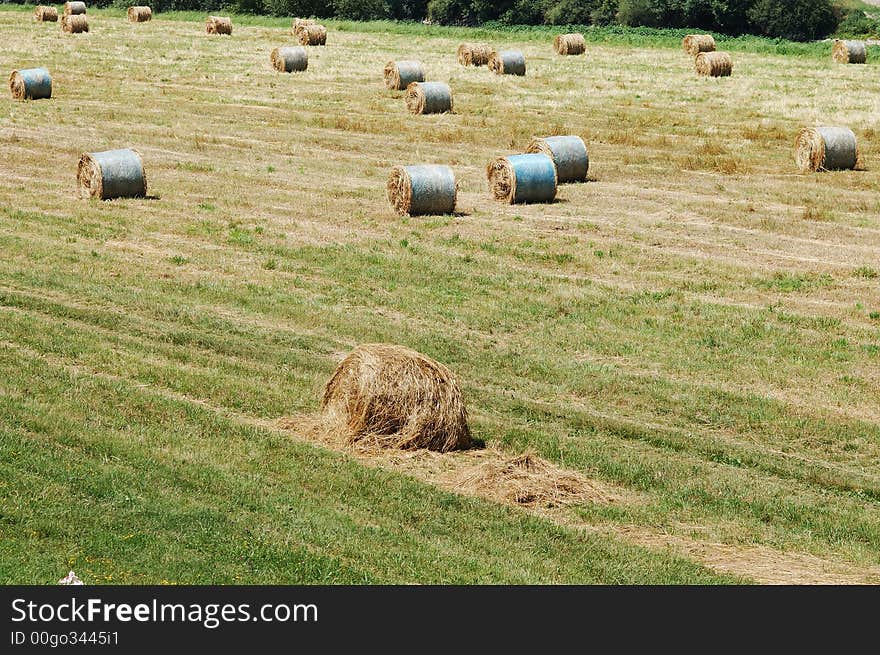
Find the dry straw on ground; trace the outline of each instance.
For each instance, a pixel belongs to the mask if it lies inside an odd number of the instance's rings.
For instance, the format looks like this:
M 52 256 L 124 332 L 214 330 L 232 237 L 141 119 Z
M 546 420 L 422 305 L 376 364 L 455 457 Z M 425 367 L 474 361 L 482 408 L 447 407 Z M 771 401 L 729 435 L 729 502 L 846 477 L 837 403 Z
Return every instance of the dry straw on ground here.
M 308 66 L 308 54 L 305 48 L 301 46 L 284 46 L 274 48 L 271 53 L 270 58 L 273 68 L 279 72 L 300 72 L 306 70 Z
M 716 47 L 714 38 L 709 34 L 691 34 L 684 37 L 682 41 L 682 47 L 685 52 L 692 56 L 696 56 L 701 52 L 710 52 L 715 51 Z
M 525 58 L 522 52 L 514 50 L 508 50 L 499 52 L 492 51 L 487 64 L 490 70 L 500 75 L 512 75 L 523 76 L 526 72 Z
M 72 15 L 63 15 L 61 18 L 61 26 L 62 32 L 69 33 L 81 33 L 90 31 L 89 30 L 88 20 L 85 14 L 76 14 Z
M 206 34 L 212 34 L 231 35 L 233 27 L 231 17 L 208 16 L 206 20 Z
M 415 82 L 408 85 L 405 95 L 405 103 L 409 111 L 414 114 L 429 114 L 451 112 L 453 108 L 453 97 L 450 87 L 444 82 Z
M 487 65 L 490 56 L 494 50 L 487 44 L 467 43 L 463 43 L 459 45 L 457 53 L 458 61 L 461 65 L 468 66 L 480 66 Z
M 59 17 L 57 9 L 55 7 L 39 5 L 35 7 L 34 16 L 34 20 L 38 22 L 56 22 Z
M 141 157 L 137 151 L 129 149 L 82 154 L 77 167 L 77 180 L 81 195 L 102 200 L 124 197 L 145 197 L 147 192 L 147 181 Z
M 457 184 L 452 169 L 444 165 L 418 165 L 416 166 L 397 166 L 392 169 L 386 187 L 388 199 L 397 213 L 403 215 L 446 215 L 454 213 L 457 195 Z
M 317 24 L 301 24 L 294 27 L 294 35 L 301 45 L 321 46 L 326 45 L 327 31 L 324 26 Z
M 386 63 L 383 74 L 385 84 L 387 88 L 394 90 L 405 90 L 412 82 L 424 82 L 424 73 L 419 61 L 407 61 L 390 61 Z
M 569 34 L 557 35 L 554 40 L 554 48 L 557 53 L 561 55 L 576 55 L 583 54 L 586 48 L 586 44 L 583 34 L 579 33 L 571 33 Z
M 86 14 L 86 6 L 85 2 L 79 1 L 75 1 L 71 2 L 66 2 L 63 6 L 63 16 L 78 15 L 82 15 Z
M 863 41 L 853 41 L 836 39 L 832 51 L 832 57 L 835 62 L 840 63 L 855 63 L 862 64 L 866 63 L 867 54 L 866 43 Z
M 362 344 L 351 352 L 338 366 L 325 387 L 321 404 L 323 429 L 343 435 L 348 443 L 361 442 L 389 448 L 412 449 L 424 448 L 441 452 L 470 448 L 471 436 L 467 420 L 467 413 L 457 379 L 447 367 L 409 348 L 390 344 Z
M 151 20 L 152 16 L 152 9 L 148 6 L 130 6 L 127 11 L 128 20 L 131 22 L 146 22 Z
M 703 76 L 722 77 L 731 75 L 733 66 L 732 60 L 728 52 L 700 52 L 695 59 L 695 69 L 698 74 Z
M 864 168 L 856 138 L 851 129 L 843 127 L 818 127 L 802 129 L 797 137 L 795 145 L 795 158 L 798 168 L 803 172 L 811 172 L 827 170 L 860 169 Z

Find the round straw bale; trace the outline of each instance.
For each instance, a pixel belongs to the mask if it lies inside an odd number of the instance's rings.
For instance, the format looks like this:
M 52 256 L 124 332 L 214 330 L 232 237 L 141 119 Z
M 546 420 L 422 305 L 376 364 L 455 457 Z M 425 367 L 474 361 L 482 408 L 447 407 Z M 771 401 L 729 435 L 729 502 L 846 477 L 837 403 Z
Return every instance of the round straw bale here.
M 312 25 L 317 23 L 313 19 L 303 18 L 294 18 L 291 29 L 294 30 L 297 26 L 302 25 Z
M 405 102 L 409 111 L 414 114 L 427 114 L 451 112 L 453 108 L 453 99 L 450 87 L 445 82 L 413 82 L 406 87 Z
M 467 43 L 463 43 L 459 45 L 457 53 L 459 64 L 466 66 L 481 66 L 486 65 L 492 52 L 492 48 L 487 44 Z
M 551 158 L 556 168 L 557 178 L 557 183 L 576 182 L 586 181 L 589 165 L 589 159 L 585 143 L 579 136 L 570 135 L 568 136 L 534 137 L 530 142 L 527 149 L 527 153 L 541 153 Z
M 708 52 L 715 51 L 716 47 L 715 41 L 712 35 L 708 34 L 691 34 L 684 37 L 682 41 L 683 50 L 691 56 L 695 56 L 701 52 Z
M 230 17 L 208 16 L 206 20 L 206 34 L 212 34 L 231 35 L 233 26 Z
M 12 95 L 15 100 L 36 99 L 42 99 L 51 98 L 52 88 L 52 81 L 48 70 L 44 68 L 28 69 L 16 70 L 11 73 L 9 80 Z
M 529 153 L 497 158 L 487 166 L 487 175 L 490 189 L 495 199 L 509 203 L 551 202 L 555 199 L 557 188 L 557 178 L 556 169 L 551 158 L 542 153 Z
M 77 179 L 81 193 L 87 197 L 106 199 L 125 197 L 144 197 L 147 191 L 147 183 L 142 160 L 138 152 L 130 149 L 115 150 L 82 154 L 78 164 Z
M 554 48 L 557 53 L 561 55 L 579 55 L 585 53 L 586 45 L 583 34 L 579 33 L 571 33 L 569 34 L 557 35 L 554 40 Z
M 326 45 L 327 31 L 324 26 L 317 24 L 302 24 L 294 27 L 294 35 L 301 45 L 310 45 L 314 46 L 319 45 L 321 46 Z
M 424 448 L 441 452 L 469 448 L 472 444 L 466 409 L 456 377 L 447 367 L 409 348 L 391 344 L 362 344 L 351 352 L 338 366 L 325 386 L 321 404 L 323 415 L 329 426 L 336 426 L 346 435 L 349 442 L 367 441 L 385 447 L 408 449 Z
M 729 52 L 712 52 L 702 52 L 697 55 L 695 59 L 695 67 L 696 71 L 699 75 L 716 77 L 731 76 L 733 65 Z
M 73 14 L 71 15 L 63 15 L 61 18 L 61 26 L 62 32 L 69 33 L 78 33 L 89 32 L 89 28 L 87 16 L 84 14 Z
M 865 41 L 853 41 L 836 39 L 832 51 L 832 57 L 835 62 L 842 63 L 853 63 L 862 64 L 866 63 L 867 51 Z
M 499 52 L 492 51 L 488 61 L 488 68 L 498 74 L 514 75 L 523 76 L 526 72 L 526 66 L 524 56 L 522 52 L 513 50 L 508 50 Z
M 412 82 L 424 82 L 424 74 L 420 62 L 416 61 L 390 61 L 385 65 L 384 72 L 384 82 L 389 89 L 398 90 L 405 90 Z
M 795 146 L 795 157 L 798 168 L 803 172 L 830 170 L 852 169 L 861 168 L 861 158 L 856 138 L 851 129 L 844 127 L 832 127 L 803 128 L 798 135 Z
M 59 17 L 57 9 L 54 7 L 39 5 L 35 7 L 34 16 L 34 20 L 38 22 L 57 22 Z
M 152 16 L 152 9 L 148 6 L 130 6 L 127 11 L 128 20 L 131 22 L 146 22 L 151 20 Z
M 392 170 L 387 183 L 387 196 L 395 211 L 402 215 L 437 215 L 452 214 L 455 208 L 457 189 L 455 177 L 451 167 L 443 165 L 418 165 L 414 166 L 396 166 Z
M 85 15 L 87 10 L 85 2 L 79 1 L 74 1 L 72 2 L 68 1 L 63 6 L 63 16 L 78 15 Z
M 300 72 L 306 70 L 308 65 L 308 54 L 305 48 L 301 46 L 286 46 L 273 49 L 270 56 L 273 68 L 279 72 Z

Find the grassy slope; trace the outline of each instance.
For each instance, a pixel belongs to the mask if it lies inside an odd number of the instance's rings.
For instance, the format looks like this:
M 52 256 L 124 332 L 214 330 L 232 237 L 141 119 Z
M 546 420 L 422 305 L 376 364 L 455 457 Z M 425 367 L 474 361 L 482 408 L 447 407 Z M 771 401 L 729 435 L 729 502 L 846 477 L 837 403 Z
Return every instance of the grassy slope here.
M 97 12 L 90 35 L 67 37 L 3 11 L 0 29 L 11 45 L 0 53 L 2 69 L 46 62 L 53 72 L 57 96 L 50 102 L 12 104 L 0 122 L 0 161 L 9 173 L 0 198 L 0 381 L 2 500 L 0 581 L 42 582 L 61 575 L 70 560 L 91 579 L 218 582 L 411 581 L 718 581 L 693 563 L 554 527 L 545 521 L 442 493 L 395 474 L 373 471 L 235 419 L 263 420 L 310 408 L 337 355 L 362 341 L 389 340 L 413 346 L 450 364 L 463 378 L 478 436 L 516 451 L 526 447 L 644 495 L 643 504 L 582 508 L 582 519 L 598 524 L 652 527 L 701 539 L 800 551 L 868 567 L 880 561 L 878 369 L 880 362 L 877 172 L 792 176 L 790 142 L 799 125 L 818 120 L 854 124 L 870 162 L 880 90 L 873 69 L 743 53 L 730 80 L 696 80 L 679 51 L 595 46 L 588 60 L 554 58 L 543 40 L 523 39 L 531 73 L 523 80 L 499 79 L 454 65 L 454 46 L 465 31 L 335 32 L 327 49 L 313 49 L 308 75 L 282 78 L 267 69 L 268 50 L 289 39 L 267 18 L 227 39 L 207 39 L 193 23 L 158 21 L 135 27 Z M 494 154 L 516 150 L 534 133 L 558 130 L 586 135 L 597 182 L 560 189 L 561 201 L 549 207 L 502 207 L 487 199 L 481 168 Z M 381 187 L 394 162 L 452 162 L 460 176 L 462 217 L 401 220 L 390 216 Z M 156 200 L 92 203 L 73 200 L 73 170 L 79 152 L 128 145 L 142 149 Z M 448 117 L 410 117 L 376 79 L 385 60 L 415 53 L 431 62 L 432 76 L 452 81 L 458 113 Z M 484 35 L 500 46 L 511 35 Z

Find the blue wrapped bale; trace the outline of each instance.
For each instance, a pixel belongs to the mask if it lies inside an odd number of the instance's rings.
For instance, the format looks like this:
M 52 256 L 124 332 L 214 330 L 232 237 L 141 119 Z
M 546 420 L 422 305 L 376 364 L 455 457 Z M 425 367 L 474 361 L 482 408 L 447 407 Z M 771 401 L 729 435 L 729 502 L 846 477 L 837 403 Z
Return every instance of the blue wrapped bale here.
M 410 112 L 417 114 L 427 114 L 451 112 L 453 108 L 453 99 L 451 89 L 445 82 L 414 82 L 408 85 L 405 97 L 405 103 Z
M 850 128 L 827 126 L 823 127 L 802 129 L 796 140 L 796 163 L 802 172 L 855 169 L 863 168 L 860 154 L 855 135 Z
M 499 52 L 493 52 L 490 56 L 488 62 L 489 69 L 500 75 L 511 75 L 524 76 L 526 72 L 525 58 L 522 52 L 514 50 L 507 50 Z
M 81 192 L 86 196 L 103 200 L 115 198 L 144 197 L 147 192 L 147 184 L 142 159 L 136 151 L 129 149 L 121 149 L 92 153 L 83 153 L 78 164 L 77 179 Z
M 384 82 L 389 89 L 396 90 L 405 90 L 412 82 L 424 82 L 424 74 L 422 68 L 421 63 L 417 61 L 405 60 L 407 61 L 389 61 L 384 68 Z
M 528 153 L 497 158 L 487 166 L 487 175 L 490 189 L 495 199 L 512 204 L 523 203 L 551 202 L 555 199 L 557 188 L 557 177 L 556 168 L 551 158 L 544 154 L 536 153 Z
M 454 213 L 457 191 L 455 176 L 451 168 L 444 165 L 416 165 L 414 166 L 397 166 L 392 169 L 387 185 L 387 196 L 395 211 L 402 215 L 442 215 Z
M 67 1 L 63 6 L 63 16 L 80 15 L 85 15 L 87 10 L 85 2 L 79 1 Z
M 308 55 L 305 47 L 299 46 L 286 46 L 273 49 L 270 58 L 274 69 L 279 72 L 300 72 L 306 70 L 308 65 Z
M 586 180 L 589 167 L 589 158 L 585 143 L 579 136 L 573 135 L 566 136 L 534 137 L 527 148 L 527 153 L 540 153 L 549 156 L 553 161 L 556 167 L 558 183 L 581 182 Z
M 9 81 L 11 91 L 13 98 L 17 100 L 34 99 L 46 99 L 51 98 L 52 90 L 52 82 L 50 74 L 48 70 L 43 68 L 28 69 L 16 70 L 11 73 Z
M 832 57 L 835 62 L 840 63 L 851 63 L 862 64 L 866 63 L 867 51 L 865 41 L 842 40 L 836 39 L 832 51 Z

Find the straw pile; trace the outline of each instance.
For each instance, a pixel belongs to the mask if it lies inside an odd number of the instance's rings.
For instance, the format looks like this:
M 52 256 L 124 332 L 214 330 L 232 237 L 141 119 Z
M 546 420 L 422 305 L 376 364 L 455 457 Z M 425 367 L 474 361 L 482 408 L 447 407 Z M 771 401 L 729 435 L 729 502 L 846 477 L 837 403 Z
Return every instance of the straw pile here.
M 556 169 L 551 158 L 544 154 L 536 153 L 530 153 L 496 158 L 487 167 L 487 176 L 490 189 L 494 198 L 511 204 L 529 202 L 550 202 L 555 198 L 557 189 Z
M 300 72 L 306 70 L 308 65 L 308 55 L 306 49 L 301 46 L 285 46 L 273 49 L 270 56 L 271 62 L 274 69 L 279 72 Z
M 867 51 L 865 41 L 850 41 L 837 39 L 834 43 L 832 55 L 833 60 L 838 63 L 855 63 L 862 64 L 866 63 Z
M 130 6 L 127 11 L 128 20 L 131 22 L 146 22 L 151 20 L 152 16 L 152 9 L 148 6 Z
M 498 52 L 492 51 L 487 64 L 490 70 L 498 74 L 523 76 L 526 72 L 526 68 L 524 55 L 520 51 L 509 50 Z
M 310 19 L 298 18 L 294 18 L 292 25 L 292 32 L 297 26 L 304 25 L 311 25 L 316 24 L 314 20 Z
M 459 45 L 457 53 L 459 64 L 466 66 L 481 66 L 486 65 L 493 50 L 488 44 L 464 43 Z
M 36 68 L 34 69 L 28 69 L 16 70 L 11 73 L 9 80 L 10 87 L 13 99 L 18 100 L 51 98 L 52 88 L 52 81 L 48 70 L 44 68 Z
M 321 404 L 325 430 L 342 432 L 348 443 L 359 442 L 384 447 L 406 449 L 424 448 L 441 452 L 469 448 L 472 444 L 466 409 L 456 377 L 447 367 L 409 348 L 391 344 L 362 344 L 350 353 L 338 366 L 325 387 Z
M 716 45 L 713 37 L 709 34 L 691 34 L 684 37 L 682 44 L 683 50 L 690 55 L 695 57 L 701 52 L 710 52 L 715 51 Z
M 585 53 L 586 45 L 583 34 L 579 33 L 571 33 L 569 34 L 557 35 L 554 40 L 554 48 L 557 53 L 561 55 L 579 55 Z
M 725 52 L 700 52 L 695 59 L 695 67 L 696 71 L 699 75 L 717 77 L 730 76 L 732 72 L 733 64 L 729 53 Z
M 390 61 L 385 65 L 384 72 L 384 81 L 387 88 L 394 90 L 405 90 L 412 82 L 424 82 L 424 74 L 420 62 L 416 61 Z
M 456 202 L 457 188 L 455 177 L 451 168 L 444 165 L 420 165 L 416 166 L 396 166 L 392 170 L 386 186 L 388 199 L 397 213 L 404 215 L 446 215 L 454 212 Z
M 78 165 L 77 180 L 82 195 L 103 200 L 122 197 L 144 197 L 147 191 L 147 184 L 141 156 L 136 151 L 127 149 L 82 154 Z
M 34 14 L 34 20 L 38 22 L 56 22 L 59 18 L 57 9 L 54 7 L 38 5 L 35 9 Z
M 327 30 L 323 25 L 313 24 L 302 24 L 295 26 L 293 31 L 295 36 L 301 45 L 320 45 L 322 46 L 326 44 Z
M 445 82 L 414 82 L 408 85 L 405 95 L 405 103 L 409 111 L 414 114 L 427 114 L 451 112 L 453 108 L 453 99 L 451 89 Z
M 527 153 L 541 153 L 551 158 L 556 168 L 557 178 L 557 183 L 581 182 L 586 180 L 589 167 L 589 159 L 585 143 L 579 136 L 571 135 L 567 136 L 535 137 L 531 140 L 527 148 Z
M 803 128 L 798 135 L 795 146 L 795 157 L 798 168 L 803 172 L 811 172 L 828 170 L 857 169 L 864 168 L 855 136 L 851 129 L 844 127 Z
M 63 6 L 63 16 L 80 15 L 86 14 L 86 4 L 81 1 L 75 1 L 71 2 L 66 2 Z
M 85 14 L 75 14 L 71 15 L 63 15 L 61 18 L 61 26 L 62 32 L 69 33 L 81 33 L 90 31 L 89 30 L 88 20 Z
M 232 27 L 233 29 L 231 18 L 227 17 L 208 16 L 206 20 L 206 33 L 211 34 L 232 35 Z

